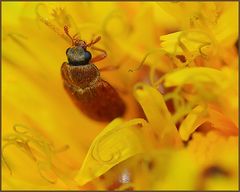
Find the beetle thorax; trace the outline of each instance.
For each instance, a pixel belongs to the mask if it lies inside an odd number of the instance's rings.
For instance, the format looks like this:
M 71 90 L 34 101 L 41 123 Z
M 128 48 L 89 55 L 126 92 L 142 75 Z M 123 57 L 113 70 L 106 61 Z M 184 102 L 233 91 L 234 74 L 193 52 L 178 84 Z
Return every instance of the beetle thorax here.
M 73 85 L 83 89 L 87 87 L 91 87 L 93 85 L 99 80 L 100 80 L 100 74 L 97 68 L 94 64 L 87 64 L 89 65 L 73 66 L 67 65 L 67 71 L 65 71 L 69 74 L 67 74 L 70 78 L 70 82 L 67 82 Z

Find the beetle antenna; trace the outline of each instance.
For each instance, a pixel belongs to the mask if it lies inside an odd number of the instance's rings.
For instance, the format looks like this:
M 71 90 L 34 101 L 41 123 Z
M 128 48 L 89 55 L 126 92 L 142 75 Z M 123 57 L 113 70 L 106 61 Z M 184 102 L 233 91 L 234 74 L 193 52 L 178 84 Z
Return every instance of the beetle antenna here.
M 95 44 L 101 40 L 101 36 L 99 36 L 96 38 L 91 40 L 91 42 L 87 44 L 87 47 L 90 47 Z
M 70 38 L 72 42 L 72 46 L 76 45 L 79 40 L 78 36 L 77 38 L 78 34 L 76 34 L 72 36 L 69 34 L 69 27 L 65 25 L 64 27 L 64 31 L 66 35 Z
M 53 24 L 49 21 L 50 20 L 40 15 L 39 10 L 40 6 L 46 6 L 45 4 L 41 3 L 37 5 L 35 9 L 36 14 L 38 19 L 47 26 L 51 29 L 61 37 L 68 42 L 69 42 L 69 40 L 65 35 L 65 34 L 61 32 L 59 28 L 58 28 Z
M 74 44 L 74 38 L 69 34 L 69 30 L 68 26 L 64 26 L 64 31 L 67 36 L 71 39 L 72 43 L 73 46 Z

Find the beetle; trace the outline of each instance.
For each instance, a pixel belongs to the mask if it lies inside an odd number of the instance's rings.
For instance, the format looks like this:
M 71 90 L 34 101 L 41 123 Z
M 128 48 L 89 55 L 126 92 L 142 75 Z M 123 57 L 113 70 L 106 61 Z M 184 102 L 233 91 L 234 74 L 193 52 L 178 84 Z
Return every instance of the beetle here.
M 69 33 L 68 27 L 64 25 L 64 31 L 66 35 L 70 38 L 72 42 L 72 46 L 66 50 L 66 54 L 68 61 L 63 63 L 61 67 L 61 73 L 65 89 L 76 105 L 82 112 L 92 119 L 99 121 L 110 121 L 117 117 L 123 116 L 125 112 L 126 108 L 125 103 L 119 95 L 117 91 L 106 81 L 101 78 L 100 73 L 101 69 L 99 70 L 94 63 L 104 59 L 107 55 L 106 51 L 98 48 L 93 45 L 100 41 L 101 37 L 99 36 L 88 43 L 76 37 L 76 35 L 72 36 Z M 92 58 L 92 54 L 87 49 L 89 48 L 100 52 L 102 53 Z

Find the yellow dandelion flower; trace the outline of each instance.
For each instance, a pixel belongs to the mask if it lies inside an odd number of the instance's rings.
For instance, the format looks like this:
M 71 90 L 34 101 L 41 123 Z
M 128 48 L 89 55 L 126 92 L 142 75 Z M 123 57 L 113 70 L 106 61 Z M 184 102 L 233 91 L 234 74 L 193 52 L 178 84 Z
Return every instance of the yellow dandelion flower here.
M 236 44 L 238 37 L 238 9 L 237 2 L 63 2 L 31 2 L 27 3 L 21 2 L 14 3 L 3 2 L 2 33 L 2 97 L 2 186 L 4 190 L 222 190 L 237 190 L 238 180 L 238 58 L 238 48 Z M 98 67 L 89 72 L 78 73 L 93 64 Z M 96 95 L 100 96 L 91 103 L 90 99 Z M 103 117 L 109 117 L 107 121 L 98 121 Z M 98 90 L 97 85 L 101 81 L 102 89 Z

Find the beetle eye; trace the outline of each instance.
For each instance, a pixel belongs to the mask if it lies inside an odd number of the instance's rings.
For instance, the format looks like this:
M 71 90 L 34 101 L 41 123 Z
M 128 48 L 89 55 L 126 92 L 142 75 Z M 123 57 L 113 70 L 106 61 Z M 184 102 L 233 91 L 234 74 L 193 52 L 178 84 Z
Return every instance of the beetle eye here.
M 85 59 L 87 63 L 91 60 L 92 56 L 90 52 L 89 51 L 85 51 L 84 54 Z
M 70 48 L 69 47 L 66 51 L 66 55 L 67 53 L 68 52 Z

